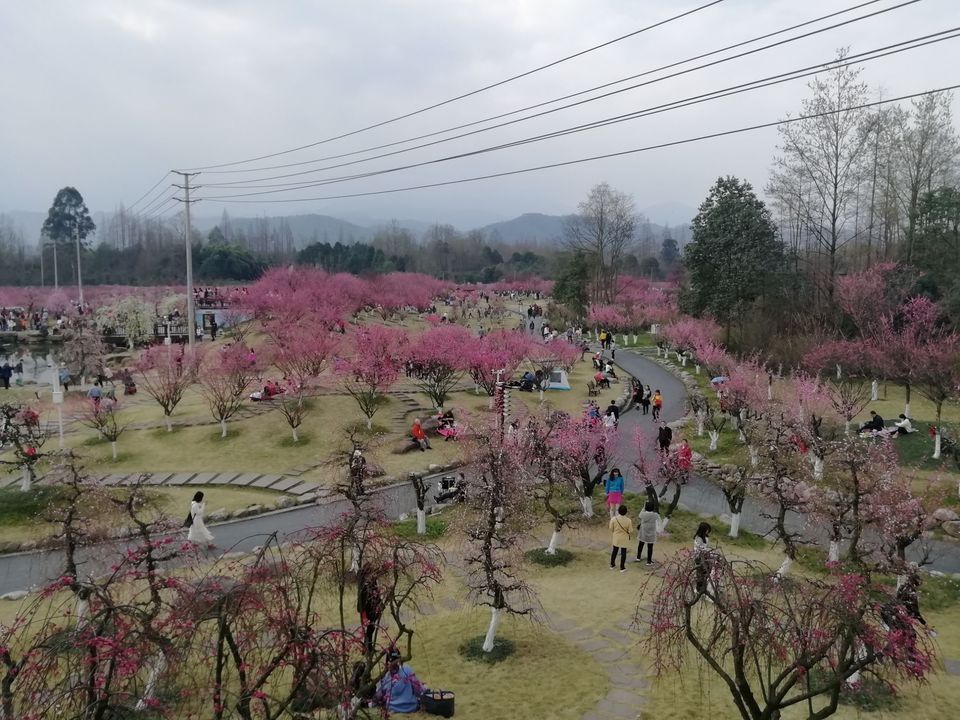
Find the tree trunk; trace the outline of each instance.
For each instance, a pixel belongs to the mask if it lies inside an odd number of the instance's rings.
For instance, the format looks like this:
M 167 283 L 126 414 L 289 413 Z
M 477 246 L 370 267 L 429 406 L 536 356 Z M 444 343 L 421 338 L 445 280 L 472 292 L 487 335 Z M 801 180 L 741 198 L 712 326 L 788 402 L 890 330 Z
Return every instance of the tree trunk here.
M 77 629 L 84 627 L 87 623 L 87 618 L 89 611 L 89 603 L 87 599 L 78 596 L 76 601 L 74 613 L 75 613 L 75 621 Z
M 790 557 L 785 555 L 783 560 L 780 566 L 776 572 L 774 577 L 782 578 L 786 576 L 789 570 L 793 563 L 793 561 Z
M 491 619 L 482 648 L 484 652 L 490 652 L 494 649 L 496 633 L 501 619 L 502 610 L 498 608 L 491 608 Z
M 32 486 L 32 482 L 31 473 L 29 467 L 24 466 L 20 484 L 20 490 L 24 492 L 29 492 Z
M 221 438 L 226 438 L 227 436 L 227 424 L 226 420 L 220 420 L 221 434 Z
M 705 418 L 702 413 L 698 413 L 696 417 L 697 427 L 697 437 L 703 437 L 704 433 Z
M 730 529 L 728 535 L 732 538 L 739 538 L 739 533 L 741 517 L 741 512 L 736 512 L 731 514 Z
M 416 512 L 417 518 L 417 535 L 426 535 L 426 514 L 425 510 L 417 508 Z
M 368 416 L 366 424 L 367 428 L 368 431 L 372 429 L 372 416 Z
M 874 402 L 878 401 L 879 393 L 879 388 L 877 380 L 872 380 L 871 385 L 871 401 Z
M 169 415 L 165 415 L 165 420 L 166 424 L 167 432 L 172 432 L 172 424 L 171 419 Z
M 592 498 L 585 496 L 581 496 L 579 499 L 581 504 L 584 517 L 589 518 L 593 517 Z
M 294 427 L 291 428 L 292 434 L 292 438 L 294 443 L 298 443 L 299 441 L 298 429 Z
M 154 698 L 160 677 L 167 667 L 167 663 L 163 652 L 159 651 L 149 663 L 149 671 L 142 695 L 136 704 L 135 709 L 139 711 L 145 710 Z
M 908 419 L 910 417 L 910 410 L 911 390 L 911 386 L 909 383 L 905 383 L 905 406 L 904 413 Z
M 759 454 L 757 449 L 754 445 L 749 445 L 748 450 L 749 458 L 751 467 L 757 467 L 759 460 Z
M 560 539 L 560 531 L 554 530 L 552 533 L 548 546 L 545 551 L 546 553 L 551 555 L 555 555 Z
M 824 464 L 823 458 L 814 454 L 813 461 L 813 472 L 815 480 L 822 480 L 823 476 Z
M 932 457 L 934 459 L 940 459 L 941 455 L 941 433 L 939 423 L 935 433 L 934 444 L 934 451 Z
M 717 448 L 720 432 L 711 429 L 708 433 L 710 440 L 708 451 L 715 452 Z
M 831 540 L 829 544 L 828 559 L 828 563 L 835 563 L 839 561 L 840 546 L 839 542 L 835 540 Z
M 657 531 L 658 535 L 666 532 L 666 529 L 670 519 L 669 517 L 663 517 L 657 521 L 658 526 Z
M 111 441 L 111 444 L 112 458 L 115 462 L 117 459 L 117 442 L 115 441 Z
M 695 364 L 695 373 L 698 375 L 702 374 L 701 373 L 701 368 L 700 364 Z

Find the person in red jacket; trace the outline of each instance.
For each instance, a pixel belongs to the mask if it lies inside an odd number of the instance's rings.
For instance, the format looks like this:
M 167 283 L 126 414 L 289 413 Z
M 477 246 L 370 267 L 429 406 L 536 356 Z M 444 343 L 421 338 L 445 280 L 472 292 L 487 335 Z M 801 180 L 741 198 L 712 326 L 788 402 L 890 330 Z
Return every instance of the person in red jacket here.
M 682 470 L 689 471 L 692 467 L 692 450 L 687 440 L 683 439 L 677 451 L 677 459 L 678 467 Z
M 422 427 L 421 421 L 418 417 L 414 422 L 411 432 L 412 439 L 419 447 L 423 452 L 431 448 L 430 444 L 425 432 Z

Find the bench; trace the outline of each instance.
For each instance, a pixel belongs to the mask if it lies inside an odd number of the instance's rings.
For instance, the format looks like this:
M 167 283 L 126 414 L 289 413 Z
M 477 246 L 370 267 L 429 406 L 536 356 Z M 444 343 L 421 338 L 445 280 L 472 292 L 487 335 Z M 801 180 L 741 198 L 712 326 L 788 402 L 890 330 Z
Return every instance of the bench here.
M 587 384 L 588 397 L 599 396 L 600 392 L 596 384 L 592 379 Z

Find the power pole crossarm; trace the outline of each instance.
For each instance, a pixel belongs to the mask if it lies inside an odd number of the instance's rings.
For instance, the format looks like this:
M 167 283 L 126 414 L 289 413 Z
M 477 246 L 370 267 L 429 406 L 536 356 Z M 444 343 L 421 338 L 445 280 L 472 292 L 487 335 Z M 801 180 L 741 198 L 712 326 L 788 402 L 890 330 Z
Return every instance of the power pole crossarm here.
M 184 198 L 175 198 L 185 204 L 185 239 L 186 261 L 186 281 L 188 333 L 188 344 L 192 348 L 195 342 L 195 318 L 192 255 L 191 203 L 197 201 L 190 198 L 190 179 L 200 173 L 188 173 L 175 170 L 171 173 L 179 175 L 183 178 L 183 185 L 173 185 L 184 191 Z

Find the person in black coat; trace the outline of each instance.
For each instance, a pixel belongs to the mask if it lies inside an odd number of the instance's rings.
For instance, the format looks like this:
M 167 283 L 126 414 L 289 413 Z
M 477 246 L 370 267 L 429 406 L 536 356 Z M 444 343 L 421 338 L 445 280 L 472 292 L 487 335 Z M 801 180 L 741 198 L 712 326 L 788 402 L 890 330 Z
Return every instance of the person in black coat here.
M 673 430 L 663 421 L 658 431 L 658 444 L 659 450 L 663 453 L 668 452 L 672 442 Z

